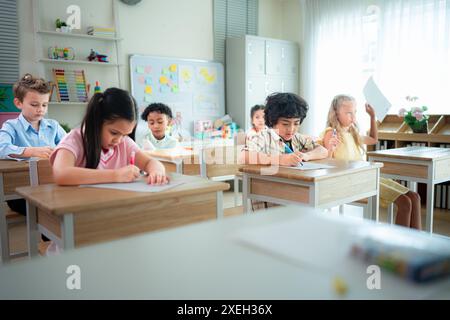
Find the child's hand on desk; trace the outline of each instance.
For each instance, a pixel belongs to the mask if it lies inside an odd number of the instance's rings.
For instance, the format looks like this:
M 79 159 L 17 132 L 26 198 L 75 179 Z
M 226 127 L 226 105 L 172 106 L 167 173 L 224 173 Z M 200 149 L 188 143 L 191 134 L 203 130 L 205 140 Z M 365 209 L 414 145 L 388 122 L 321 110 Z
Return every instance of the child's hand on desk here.
M 295 152 L 297 153 L 285 154 L 280 155 L 279 160 L 279 164 L 282 166 L 291 166 L 295 167 L 296 166 L 303 161 L 301 156 L 299 152 Z
M 303 161 L 310 161 L 311 159 L 310 155 L 306 153 L 299 152 L 297 153 L 302 160 Z
M 127 166 L 119 169 L 115 171 L 115 182 L 120 182 L 118 183 L 125 182 L 131 182 L 135 180 L 140 176 L 140 172 L 139 168 L 133 165 L 129 165 Z
M 24 157 L 35 157 L 42 158 L 46 159 L 50 157 L 51 153 L 53 152 L 53 148 L 49 147 L 50 146 L 47 146 L 43 147 L 27 147 L 24 151 L 22 155 Z
M 153 185 L 163 185 L 169 183 L 169 177 L 164 174 L 166 173 L 158 172 L 151 172 L 153 173 L 149 173 L 147 183 Z

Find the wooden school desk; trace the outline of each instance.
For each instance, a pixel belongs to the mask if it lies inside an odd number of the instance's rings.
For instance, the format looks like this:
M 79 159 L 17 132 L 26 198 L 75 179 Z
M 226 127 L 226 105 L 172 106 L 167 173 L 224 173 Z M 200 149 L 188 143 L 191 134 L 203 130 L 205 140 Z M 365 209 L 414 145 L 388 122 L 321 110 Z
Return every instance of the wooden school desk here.
M 425 229 L 432 234 L 433 228 L 434 185 L 450 180 L 450 149 L 426 147 L 407 147 L 394 149 L 376 151 L 367 153 L 369 160 L 382 162 L 384 165 L 381 171 L 383 177 L 412 182 L 411 189 L 416 192 L 416 182 L 427 184 L 426 222 Z
M 163 149 L 151 151 L 144 151 L 149 155 L 162 162 L 168 172 L 175 172 L 187 175 L 196 175 L 216 181 L 225 181 L 234 180 L 234 198 L 235 206 L 238 206 L 239 186 L 239 169 L 242 165 L 238 164 L 239 152 L 243 146 L 231 146 L 227 145 L 221 146 L 217 146 L 207 145 L 206 147 L 198 146 L 193 150 L 187 150 L 183 148 Z
M 222 300 L 335 299 L 433 299 L 450 297 L 450 279 L 424 285 L 416 285 L 381 269 L 381 289 L 368 290 L 367 281 L 371 274 L 367 272 L 368 265 L 359 259 L 352 258 L 349 254 L 353 234 L 363 228 L 381 230 L 392 236 L 407 234 L 427 239 L 428 247 L 437 248 L 444 240 L 414 230 L 346 217 L 332 217 L 322 214 L 316 209 L 296 206 L 270 209 L 261 214 L 240 216 L 219 220 L 214 220 L 159 232 L 155 232 L 72 250 L 58 256 L 14 263 L 0 270 L 0 299 L 139 299 Z M 291 247 L 307 257 L 313 263 L 302 263 L 288 257 L 282 252 L 274 254 L 262 247 L 252 246 L 243 241 L 243 236 L 252 239 L 250 232 L 257 232 L 270 243 L 291 239 Z M 81 289 L 68 290 L 66 283 L 72 283 L 74 269 L 68 267 L 79 267 Z M 336 275 L 346 282 L 348 289 L 345 295 L 339 295 L 333 285 Z M 287 231 L 280 236 L 273 232 L 273 226 Z
M 18 199 L 22 198 L 15 192 L 15 188 L 17 187 L 30 185 L 29 170 L 29 165 L 27 161 L 4 160 L 0 160 L 0 237 L 1 261 L 5 262 L 9 260 L 10 254 L 8 239 L 8 231 L 6 217 L 6 201 L 9 200 Z
M 381 164 L 362 161 L 343 161 L 327 159 L 325 160 L 315 161 L 311 163 L 320 163 L 333 166 L 335 168 L 303 171 L 286 167 L 270 168 L 269 166 L 253 165 L 245 166 L 239 170 L 243 172 L 243 194 L 244 212 L 249 212 L 248 204 L 249 200 L 257 200 L 284 205 L 289 204 L 304 204 L 319 208 L 328 208 L 367 198 L 369 199 L 367 214 L 367 218 L 379 221 L 379 180 Z
M 115 239 L 134 234 L 172 227 L 216 217 L 220 219 L 223 215 L 222 191 L 229 189 L 228 184 L 210 181 L 199 177 L 183 176 L 184 184 L 162 192 L 154 193 L 140 192 L 72 186 L 58 186 L 54 184 L 46 184 L 37 186 L 16 188 L 17 192 L 27 200 L 29 222 L 30 256 L 35 256 L 37 252 L 37 239 L 38 231 L 57 243 L 62 247 L 66 249 L 87 244 Z

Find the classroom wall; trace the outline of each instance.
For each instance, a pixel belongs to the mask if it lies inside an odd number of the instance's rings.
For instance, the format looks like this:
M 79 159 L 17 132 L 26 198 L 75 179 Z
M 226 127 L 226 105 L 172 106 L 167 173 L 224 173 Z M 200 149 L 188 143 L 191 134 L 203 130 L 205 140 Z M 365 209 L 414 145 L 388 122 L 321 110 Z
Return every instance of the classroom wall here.
M 130 89 L 128 61 L 130 54 L 141 54 L 213 60 L 213 52 L 212 0 L 191 0 L 187 1 L 169 0 L 145 0 L 135 6 L 128 6 L 117 0 L 116 1 L 122 40 L 121 45 L 122 53 L 118 61 L 123 64 L 122 72 L 123 88 Z M 20 74 L 27 72 L 37 72 L 37 66 L 35 62 L 35 51 L 33 37 L 32 7 L 31 0 L 18 0 L 19 25 L 21 37 L 20 42 Z M 95 17 L 95 12 L 111 11 L 111 0 L 97 0 L 90 2 L 89 18 Z M 52 10 L 48 10 L 43 18 L 52 21 L 56 19 Z M 81 3 L 76 0 L 60 0 L 57 2 L 64 2 L 68 5 Z M 60 16 L 65 17 L 65 13 L 61 11 Z
M 121 45 L 121 54 L 118 59 L 122 66 L 122 87 L 130 90 L 129 73 L 129 54 L 141 54 L 211 60 L 213 59 L 213 0 L 144 0 L 136 6 L 128 6 L 116 0 L 122 40 Z M 299 0 L 259 0 L 259 23 L 258 27 L 260 36 L 297 41 L 300 33 L 300 21 L 295 12 L 299 6 Z M 39 73 L 39 65 L 35 61 L 35 50 L 33 30 L 32 7 L 32 0 L 18 0 L 18 10 L 20 37 L 20 73 L 30 72 Z M 88 16 L 82 17 L 92 21 L 100 13 L 111 12 L 111 0 L 98 0 L 94 1 L 78 0 L 58 0 L 58 8 L 65 8 L 71 4 L 89 5 Z M 80 107 L 69 109 L 61 110 L 61 116 L 73 118 L 71 123 L 76 123 L 85 111 Z M 63 17 L 68 16 L 55 6 L 45 10 L 43 20 L 54 21 L 56 16 Z M 58 119 L 58 114 L 48 114 Z

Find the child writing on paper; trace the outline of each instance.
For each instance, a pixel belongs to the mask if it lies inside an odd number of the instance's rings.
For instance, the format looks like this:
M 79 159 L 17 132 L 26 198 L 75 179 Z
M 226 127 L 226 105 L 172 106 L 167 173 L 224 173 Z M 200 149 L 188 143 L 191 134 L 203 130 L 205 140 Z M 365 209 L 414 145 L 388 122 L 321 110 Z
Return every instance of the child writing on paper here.
M 167 129 L 169 125 L 172 120 L 172 113 L 170 108 L 166 105 L 162 103 L 152 103 L 145 109 L 141 116 L 142 120 L 146 121 L 150 132 L 143 138 L 142 145 L 145 150 L 166 149 L 178 147 L 178 141 L 167 133 Z
M 59 143 L 66 133 L 56 120 L 46 119 L 44 117 L 47 111 L 50 95 L 51 87 L 48 82 L 43 79 L 37 78 L 30 74 L 26 74 L 13 86 L 14 98 L 14 104 L 22 111 L 16 119 L 8 120 L 4 123 L 0 131 L 0 159 L 40 157 L 41 158 L 48 158 L 56 145 Z M 7 200 L 8 206 L 13 210 L 23 215 L 26 215 L 26 205 L 23 199 L 16 200 Z
M 369 136 L 364 136 L 360 135 L 356 121 L 356 102 L 353 97 L 346 95 L 338 95 L 333 100 L 330 107 L 327 123 L 327 127 L 323 135 L 323 144 L 329 151 L 329 156 L 336 159 L 356 161 L 363 160 L 363 144 L 372 145 L 377 143 L 378 139 L 378 135 L 374 109 L 370 105 L 366 104 L 366 111 L 369 115 L 371 120 L 371 124 Z M 412 191 L 391 179 L 380 178 L 380 204 L 385 207 L 389 204 L 393 202 L 397 205 L 398 209 L 396 220 L 396 224 L 417 229 L 421 229 L 420 202 L 420 197 L 417 193 Z
M 326 158 L 328 153 L 324 147 L 316 143 L 310 138 L 299 133 L 298 130 L 300 125 L 305 118 L 308 110 L 308 105 L 306 101 L 297 95 L 290 93 L 276 93 L 269 96 L 266 101 L 265 116 L 265 122 L 269 130 L 263 130 L 259 134 L 251 136 L 247 141 L 242 153 L 243 159 L 246 164 L 275 164 L 283 166 L 297 166 L 304 161 L 307 161 Z
M 53 171 L 55 182 L 60 185 L 71 185 L 105 183 L 122 182 L 132 182 L 140 176 L 140 170 L 148 172 L 148 184 L 167 184 L 168 180 L 164 167 L 161 163 L 142 152 L 133 140 L 138 115 L 135 101 L 128 92 L 117 88 L 109 88 L 103 93 L 96 93 L 91 99 L 80 128 L 72 130 L 61 142 L 52 154 L 50 160 L 53 166 Z

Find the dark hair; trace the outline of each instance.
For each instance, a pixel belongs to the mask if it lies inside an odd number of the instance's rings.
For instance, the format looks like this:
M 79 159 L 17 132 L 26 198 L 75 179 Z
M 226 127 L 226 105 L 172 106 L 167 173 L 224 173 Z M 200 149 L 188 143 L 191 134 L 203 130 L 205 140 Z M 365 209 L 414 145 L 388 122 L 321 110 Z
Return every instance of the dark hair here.
M 148 105 L 142 114 L 141 117 L 142 120 L 147 121 L 148 115 L 152 112 L 156 112 L 167 115 L 169 119 L 169 120 L 173 118 L 171 109 L 166 105 L 162 103 L 153 103 L 149 105 Z
M 102 146 L 101 135 L 103 124 L 107 121 L 112 121 L 122 119 L 133 121 L 137 121 L 137 117 L 138 113 L 135 99 L 127 91 L 117 88 L 109 88 L 103 93 L 97 93 L 90 99 L 87 110 L 81 125 L 81 134 L 83 142 L 83 147 L 86 159 L 86 168 L 97 168 L 100 160 Z M 136 126 L 129 136 L 134 140 Z
M 307 102 L 302 98 L 295 94 L 291 93 L 275 93 L 267 97 L 266 101 L 265 116 L 265 121 L 267 126 L 271 128 L 277 124 L 279 118 L 299 118 L 301 124 L 306 117 L 309 106 Z
M 35 91 L 41 94 L 45 94 L 50 93 L 51 89 L 50 83 L 42 78 L 37 78 L 27 72 L 20 80 L 15 83 L 13 87 L 14 97 L 18 99 L 22 102 L 24 98 L 29 91 Z
M 254 105 L 251 109 L 251 118 L 252 120 L 254 115 L 257 111 L 261 110 L 265 110 L 265 106 L 263 105 Z

